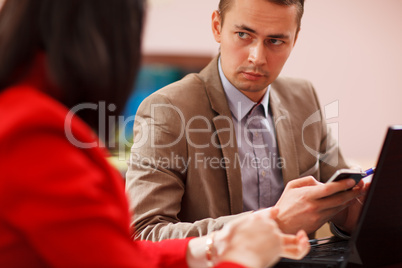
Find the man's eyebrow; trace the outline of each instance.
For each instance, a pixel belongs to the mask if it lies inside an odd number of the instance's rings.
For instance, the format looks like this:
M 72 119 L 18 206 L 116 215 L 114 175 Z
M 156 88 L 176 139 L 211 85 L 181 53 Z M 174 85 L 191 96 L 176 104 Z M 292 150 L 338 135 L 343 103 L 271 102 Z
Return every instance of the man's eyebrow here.
M 250 28 L 245 25 L 235 25 L 235 29 L 236 28 L 240 30 L 245 30 L 252 33 L 256 33 L 256 31 Z
M 270 34 L 272 35 L 267 35 L 268 38 L 279 39 L 290 39 L 290 37 L 289 35 L 281 34 Z M 235 25 L 235 29 L 236 28 L 239 30 L 244 30 L 252 33 L 256 33 L 256 31 L 243 24 L 241 25 Z
M 289 35 L 281 34 L 271 34 L 273 35 L 269 35 L 266 37 L 277 39 L 290 39 L 290 36 Z

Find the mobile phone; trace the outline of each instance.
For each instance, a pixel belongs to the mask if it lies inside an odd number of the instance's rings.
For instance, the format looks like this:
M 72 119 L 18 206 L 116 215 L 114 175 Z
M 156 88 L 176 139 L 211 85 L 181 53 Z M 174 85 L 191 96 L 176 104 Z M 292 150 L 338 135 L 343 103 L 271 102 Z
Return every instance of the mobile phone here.
M 367 173 L 363 171 L 356 170 L 350 169 L 339 169 L 341 170 L 337 170 L 330 178 L 327 182 L 327 183 L 351 178 L 355 180 L 356 184 L 358 184 L 362 178 L 366 177 L 367 175 Z

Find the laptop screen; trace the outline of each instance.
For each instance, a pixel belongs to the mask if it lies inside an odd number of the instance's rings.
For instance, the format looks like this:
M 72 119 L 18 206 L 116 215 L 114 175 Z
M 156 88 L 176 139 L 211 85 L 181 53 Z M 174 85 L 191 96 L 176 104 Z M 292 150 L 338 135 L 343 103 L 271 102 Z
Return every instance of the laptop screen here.
M 372 266 L 384 265 L 402 262 L 402 126 L 392 126 L 388 130 L 378 162 L 371 186 L 367 195 L 366 199 L 358 225 L 352 237 L 350 245 L 354 245 L 348 262 L 360 263 Z

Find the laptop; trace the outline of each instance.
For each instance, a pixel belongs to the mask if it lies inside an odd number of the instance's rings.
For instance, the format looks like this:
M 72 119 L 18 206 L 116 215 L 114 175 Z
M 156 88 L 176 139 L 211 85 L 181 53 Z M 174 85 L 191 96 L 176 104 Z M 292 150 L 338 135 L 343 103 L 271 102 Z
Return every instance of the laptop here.
M 334 237 L 326 239 L 312 241 L 310 253 L 306 257 L 301 260 L 292 260 L 283 258 L 275 267 L 366 267 L 402 267 L 402 126 L 391 126 L 388 130 L 384 142 L 364 205 L 355 231 L 349 240 L 344 240 Z

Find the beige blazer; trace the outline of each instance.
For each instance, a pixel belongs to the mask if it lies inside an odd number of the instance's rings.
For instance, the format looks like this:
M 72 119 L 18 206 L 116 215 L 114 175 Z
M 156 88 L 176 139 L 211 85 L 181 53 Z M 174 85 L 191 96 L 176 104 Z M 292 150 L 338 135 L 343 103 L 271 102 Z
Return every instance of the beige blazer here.
M 189 74 L 181 80 L 159 90 L 144 100 L 138 110 L 134 127 L 134 141 L 126 179 L 126 187 L 133 215 L 131 224 L 136 230 L 135 237 L 155 241 L 170 238 L 181 238 L 191 236 L 200 236 L 221 228 L 225 223 L 243 213 L 241 171 L 236 140 L 231 114 L 218 72 L 218 62 L 216 58 L 198 74 Z M 271 85 L 270 96 L 270 104 L 274 117 L 279 153 L 283 161 L 282 173 L 285 184 L 293 179 L 308 175 L 314 176 L 317 180 L 326 181 L 336 170 L 347 166 L 335 142 L 327 131 L 327 127 L 314 89 L 310 83 L 304 80 L 287 78 L 279 78 Z

